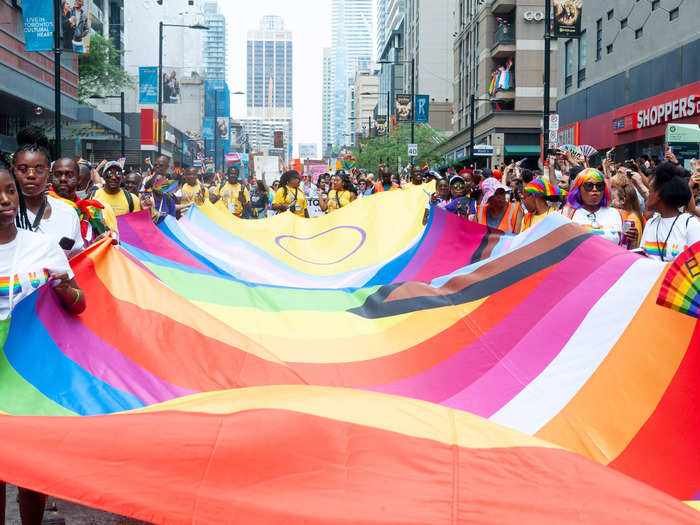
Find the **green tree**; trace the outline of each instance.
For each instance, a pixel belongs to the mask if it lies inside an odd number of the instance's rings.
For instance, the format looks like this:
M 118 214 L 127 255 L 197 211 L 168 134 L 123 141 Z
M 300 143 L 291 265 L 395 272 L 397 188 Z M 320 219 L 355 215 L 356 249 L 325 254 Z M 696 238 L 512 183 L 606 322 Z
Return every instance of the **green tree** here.
M 79 100 L 81 104 L 88 104 L 91 95 L 112 94 L 133 86 L 134 82 L 122 68 L 119 61 L 124 51 L 117 50 L 111 39 L 105 38 L 99 34 L 93 33 L 90 39 L 90 54 L 80 55 L 79 62 Z
M 411 124 L 401 124 L 388 136 L 364 138 L 360 140 L 360 144 L 352 151 L 357 160 L 357 166 L 372 172 L 376 171 L 378 164 L 384 163 L 396 170 L 400 158 L 402 167 L 409 163 L 410 159 L 407 154 L 407 147 L 410 142 Z M 427 162 L 431 168 L 441 159 L 440 148 L 446 140 L 446 136 L 444 132 L 426 125 L 417 125 L 415 129 L 415 142 L 418 146 L 419 154 L 416 158 L 416 163 L 421 165 Z

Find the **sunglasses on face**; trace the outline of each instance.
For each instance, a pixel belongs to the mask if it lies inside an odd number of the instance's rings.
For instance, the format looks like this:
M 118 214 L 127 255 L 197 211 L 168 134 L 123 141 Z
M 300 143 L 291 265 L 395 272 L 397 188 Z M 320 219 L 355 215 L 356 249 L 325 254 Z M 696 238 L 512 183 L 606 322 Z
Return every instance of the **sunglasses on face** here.
M 59 180 L 65 177 L 68 181 L 73 181 L 77 180 L 77 177 L 71 172 L 66 173 L 64 172 L 54 172 L 53 174 L 53 178 L 57 180 Z
M 460 182 L 459 182 L 452 184 L 452 187 L 458 190 L 463 189 L 465 188 L 465 184 Z
M 32 167 L 25 164 L 22 164 L 15 166 L 14 171 L 22 175 L 25 175 L 32 171 L 38 176 L 42 176 L 48 173 L 49 167 L 44 165 L 39 165 Z
M 590 192 L 594 190 L 592 189 L 595 189 L 602 192 L 605 188 L 605 183 L 603 182 L 598 182 L 594 183 L 590 182 L 586 182 L 584 183 L 583 183 L 582 187 L 585 191 Z

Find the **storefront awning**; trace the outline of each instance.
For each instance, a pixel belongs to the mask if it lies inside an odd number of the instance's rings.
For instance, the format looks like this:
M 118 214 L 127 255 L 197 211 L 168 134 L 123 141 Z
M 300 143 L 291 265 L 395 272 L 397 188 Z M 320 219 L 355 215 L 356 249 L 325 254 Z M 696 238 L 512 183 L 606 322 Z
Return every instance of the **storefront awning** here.
M 540 145 L 505 145 L 504 148 L 504 156 L 516 156 L 521 155 L 526 156 L 530 155 L 539 156 L 540 154 Z

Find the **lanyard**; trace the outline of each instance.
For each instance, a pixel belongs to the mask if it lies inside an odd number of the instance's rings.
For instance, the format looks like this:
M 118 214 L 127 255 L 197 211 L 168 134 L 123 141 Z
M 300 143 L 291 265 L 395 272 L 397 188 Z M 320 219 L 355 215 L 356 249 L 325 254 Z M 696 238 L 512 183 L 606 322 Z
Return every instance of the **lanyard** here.
M 666 238 L 663 244 L 663 248 L 660 250 L 661 260 L 663 262 L 665 262 L 665 257 L 667 250 L 667 244 L 669 240 L 674 227 L 677 221 L 682 214 L 678 214 L 674 220 Z M 660 215 L 657 223 L 656 236 L 657 247 L 659 243 L 659 236 L 658 238 L 659 228 L 662 221 L 662 217 Z
M 37 231 L 44 214 L 46 210 L 47 204 L 47 199 L 48 198 L 44 197 L 43 201 L 32 225 L 32 231 L 36 232 Z
M 10 269 L 9 284 L 9 315 L 11 315 L 13 308 L 13 303 L 15 283 L 15 278 L 19 280 L 16 274 L 16 268 L 17 264 L 20 245 L 19 241 L 20 233 L 18 229 L 16 236 L 17 244 L 14 252 Z

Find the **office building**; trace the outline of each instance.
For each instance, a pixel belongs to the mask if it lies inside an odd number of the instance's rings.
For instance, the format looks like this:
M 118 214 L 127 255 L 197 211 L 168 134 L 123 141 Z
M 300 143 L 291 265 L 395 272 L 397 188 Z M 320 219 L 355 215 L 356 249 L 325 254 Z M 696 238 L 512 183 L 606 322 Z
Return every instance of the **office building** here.
M 615 146 L 615 154 L 618 161 L 641 155 L 663 157 L 667 131 L 676 124 L 698 124 L 700 93 L 700 39 L 698 35 L 698 4 L 690 1 L 605 2 L 601 0 L 586 0 L 582 20 L 582 37 L 577 40 L 560 40 L 559 70 L 558 79 L 560 91 L 557 107 L 560 117 L 559 143 L 589 144 L 600 151 Z M 697 140 L 694 147 L 674 149 L 686 166 L 693 156 L 698 157 Z
M 235 119 L 231 122 L 234 127 L 239 126 L 243 129 L 242 133 L 246 138 L 246 144 L 248 152 L 253 153 L 262 153 L 266 155 L 277 155 L 282 159 L 284 164 L 288 164 L 291 158 L 290 148 L 292 147 L 290 140 L 292 133 L 291 127 L 292 123 L 290 119 L 268 119 L 253 117 L 239 119 Z M 275 132 L 282 132 L 284 139 L 284 145 L 280 148 L 275 146 Z
M 377 0 L 376 6 L 377 16 L 376 40 L 377 44 L 377 61 L 379 68 L 379 94 L 378 103 L 373 116 L 383 115 L 390 119 L 391 115 L 395 113 L 393 101 L 396 95 L 404 92 L 404 84 L 405 66 L 402 62 L 405 56 L 404 49 L 404 21 L 406 0 Z M 378 25 L 383 20 L 383 27 Z
M 133 78 L 138 79 L 139 66 L 158 66 L 158 31 L 159 22 L 189 26 L 197 24 L 205 25 L 204 0 L 164 0 L 162 6 L 153 0 L 129 1 L 124 3 L 124 68 Z M 169 74 L 175 73 L 178 79 L 195 76 L 204 76 L 203 45 L 205 37 L 208 32 L 187 27 L 164 27 L 163 37 L 163 71 Z
M 428 2 L 416 0 L 405 0 L 404 34 L 405 49 L 404 58 L 407 61 L 415 60 L 415 93 L 430 96 L 429 125 L 447 131 L 452 131 L 451 113 L 452 101 L 454 96 L 453 21 L 453 16 L 455 12 L 456 0 L 432 0 Z M 407 63 L 404 77 L 404 93 L 411 93 L 411 82 L 410 67 Z
M 373 5 L 372 0 L 332 0 L 332 42 L 333 64 L 333 124 L 334 146 L 341 146 L 346 144 L 347 104 L 348 87 L 358 69 L 365 69 L 369 67 L 373 53 Z
M 374 125 L 375 119 L 374 111 L 378 101 L 379 87 L 379 78 L 378 71 L 370 70 L 358 70 L 355 75 L 353 82 L 349 87 L 348 96 L 348 120 L 346 130 L 349 140 L 347 145 L 354 146 L 358 144 L 358 139 L 362 137 L 367 137 L 371 134 L 371 130 Z
M 0 2 L 0 19 L 2 23 L 0 34 L 0 152 L 14 152 L 17 147 L 15 139 L 17 132 L 28 125 L 37 125 L 43 129 L 50 140 L 55 141 L 54 52 L 25 52 L 24 22 L 19 2 Z M 80 156 L 79 144 L 91 139 L 120 138 L 120 122 L 92 107 L 81 106 L 78 102 L 78 55 L 73 53 L 63 53 L 61 63 L 61 83 L 62 151 L 65 155 Z
M 203 34 L 203 55 L 204 75 L 207 80 L 214 80 L 225 81 L 227 73 L 227 55 L 226 20 L 223 14 L 220 13 L 217 1 L 206 1 L 203 7 L 204 17 L 204 23 L 209 29 Z
M 330 157 L 333 145 L 332 126 L 333 81 L 332 56 L 332 52 L 331 48 L 324 48 L 323 53 L 322 76 L 322 153 L 324 157 Z
M 543 83 L 544 55 L 544 0 L 495 0 L 490 3 L 478 3 L 468 0 L 458 0 L 453 18 L 455 25 L 452 31 L 456 35 L 453 46 L 454 65 L 453 132 L 443 149 L 449 159 L 467 164 L 490 165 L 512 159 L 519 160 L 527 156 L 531 167 L 537 167 L 536 159 L 540 156 L 540 141 L 544 91 Z M 494 156 L 469 159 L 471 126 L 474 126 L 475 145 L 484 144 L 493 146 Z M 549 93 L 552 111 L 556 107 L 557 45 L 555 40 L 552 44 L 551 61 L 552 86 Z M 470 118 L 470 104 L 474 100 L 474 123 Z
M 292 154 L 293 136 L 293 87 L 292 78 L 293 54 L 292 33 L 285 29 L 283 18 L 275 16 L 266 16 L 262 18 L 258 29 L 248 31 L 247 46 L 247 118 L 269 123 L 261 125 L 260 130 L 276 126 L 275 121 L 281 121 L 280 125 L 285 131 L 285 157 L 290 158 Z M 265 143 L 266 138 L 254 136 L 255 129 L 245 128 L 251 144 L 258 142 Z

